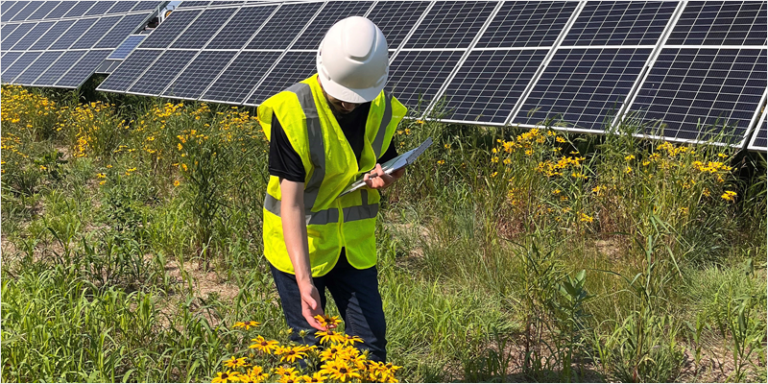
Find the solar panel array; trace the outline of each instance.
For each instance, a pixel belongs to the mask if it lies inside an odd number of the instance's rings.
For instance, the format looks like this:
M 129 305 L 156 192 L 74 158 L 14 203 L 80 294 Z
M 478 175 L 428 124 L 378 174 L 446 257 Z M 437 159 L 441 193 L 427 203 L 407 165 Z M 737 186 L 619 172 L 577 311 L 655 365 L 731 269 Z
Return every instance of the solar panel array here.
M 739 146 L 745 143 L 766 99 L 766 60 L 767 42 L 766 1 L 385 1 L 323 1 L 257 2 L 185 1 L 113 71 L 98 89 L 107 91 L 256 106 L 268 97 L 315 73 L 315 53 L 325 31 L 339 19 L 354 15 L 367 16 L 383 30 L 390 47 L 390 75 L 387 87 L 420 118 L 430 115 L 449 122 L 536 127 L 551 119 L 561 119 L 558 129 L 600 133 L 627 117 L 648 124 L 646 135 L 682 142 L 709 140 Z M 3 61 L 43 63 L 66 58 L 25 52 L 4 54 Z M 2 36 L 26 35 L 32 27 L 11 26 L 3 25 Z M 3 68 L 3 80 L 19 70 L 14 65 Z M 20 71 L 13 76 L 26 78 Z
M 763 107 L 763 112 L 761 117 L 757 125 L 755 132 L 749 145 L 748 149 L 752 150 L 756 150 L 765 152 L 768 151 L 768 107 Z
M 0 47 L 2 54 L 2 71 L 0 75 L 2 82 L 23 85 L 68 88 L 78 88 L 103 64 L 105 59 L 133 33 L 145 25 L 148 19 L 166 2 L 147 1 L 6 1 L 0 5 L 1 14 L 0 19 L 2 40 Z

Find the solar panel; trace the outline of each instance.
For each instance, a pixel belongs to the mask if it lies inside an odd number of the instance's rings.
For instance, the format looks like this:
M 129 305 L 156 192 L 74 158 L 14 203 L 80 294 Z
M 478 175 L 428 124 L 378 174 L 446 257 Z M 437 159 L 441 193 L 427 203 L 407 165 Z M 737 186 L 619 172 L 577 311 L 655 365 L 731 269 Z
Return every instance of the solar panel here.
M 127 57 L 119 67 L 99 85 L 98 89 L 104 91 L 125 92 L 147 68 L 164 51 L 156 50 L 147 50 L 137 49 L 131 55 Z
M 713 140 L 721 130 L 724 136 L 717 141 L 733 144 L 742 142 L 768 83 L 767 76 L 766 50 L 755 49 L 693 48 L 664 48 L 651 69 L 634 102 L 630 107 L 632 111 L 638 111 L 640 120 L 645 123 L 662 123 L 663 132 L 656 132 L 651 128 L 647 129 L 649 134 L 659 135 L 672 140 Z M 715 126 L 723 127 L 724 123 L 729 127 L 710 130 Z
M 250 105 L 258 105 L 275 94 L 287 88 L 291 85 L 299 81 L 306 79 L 316 72 L 316 52 L 288 52 L 272 70 L 264 78 L 258 87 L 245 104 Z
M 144 11 L 154 10 L 154 9 L 159 7 L 160 6 L 162 2 L 152 1 L 140 1 L 135 7 L 131 9 L 131 12 Z
M 256 35 L 252 41 L 247 46 L 248 49 L 286 49 L 300 31 L 314 16 L 317 11 L 323 4 L 321 2 L 309 3 L 283 4 L 280 8 Z
M 46 1 L 33 13 L 25 20 L 39 20 L 45 18 L 48 13 L 49 13 L 57 6 L 62 2 L 59 1 Z
M 2 81 L 7 83 L 12 81 L 41 55 L 41 52 L 26 52 L 17 59 L 13 64 L 6 68 L 3 68 L 2 73 Z
M 47 19 L 61 18 L 68 12 L 77 4 L 77 2 L 71 1 L 63 1 L 53 8 L 50 13 L 49 12 L 46 16 Z
M 4 1 L 0 6 L 0 15 L 4 15 L 18 2 L 14 1 Z M 4 18 L 3 21 L 5 21 Z
M 4 74 L 8 68 L 12 66 L 16 60 L 24 54 L 24 52 L 7 52 L 2 58 L 0 61 L 0 69 L 2 69 L 2 81 L 5 82 L 6 78 Z
M 233 15 L 236 10 L 235 8 L 222 8 L 214 9 L 204 10 L 202 14 L 188 27 L 170 47 L 175 48 L 198 49 L 203 47 L 229 19 Z
M 167 48 L 194 20 L 202 11 L 198 10 L 192 10 L 190 11 L 174 11 L 169 17 L 142 43 L 141 48 Z
M 95 5 L 96 1 L 79 1 L 76 5 L 71 8 L 63 17 L 79 17 L 84 15 L 91 7 Z
M 107 12 L 110 13 L 122 13 L 131 11 L 131 9 L 135 7 L 139 2 L 137 1 L 119 1 Z
M 128 35 L 135 32 L 139 28 L 144 25 L 146 21 L 151 14 L 136 14 L 134 15 L 127 15 L 122 18 L 119 23 L 117 23 L 111 31 L 107 34 L 96 44 L 94 48 L 116 48 L 123 40 Z
M 85 55 L 86 51 L 68 51 L 63 54 L 39 77 L 33 83 L 34 86 L 51 86 L 55 85 L 59 78 L 72 67 Z
M 562 44 L 568 46 L 603 45 L 656 45 L 668 22 L 677 7 L 677 2 L 619 2 L 606 1 L 602 2 L 587 2 Z
M 31 30 L 37 23 L 25 23 L 21 24 L 2 41 L 4 47 L 13 46 Z
M 563 2 L 516 1 L 504 3 L 475 46 L 477 48 L 545 47 L 553 46 L 578 4 L 574 2 Z
M 757 127 L 754 135 L 748 149 L 753 150 L 757 150 L 765 152 L 768 151 L 768 118 L 765 113 L 768 113 L 768 109 L 764 108 L 764 110 Z
M 125 59 L 146 37 L 146 35 L 132 35 L 127 37 L 123 43 L 118 46 L 110 55 L 107 59 L 120 60 Z
M 441 119 L 448 120 L 484 122 L 498 124 L 504 124 L 535 73 L 543 61 L 548 51 L 546 48 L 536 50 L 509 50 L 473 51 L 459 69 L 456 75 L 449 83 L 443 96 L 446 100 L 444 114 Z
M 317 49 L 327 30 L 338 21 L 347 17 L 354 16 L 364 16 L 373 3 L 369 1 L 330 1 L 310 24 L 290 49 Z
M 380 1 L 375 4 L 373 9 L 367 17 L 381 29 L 387 41 L 390 50 L 396 49 L 403 41 L 418 20 L 422 15 L 429 5 L 429 2 L 421 1 Z
M 697 1 L 688 3 L 668 40 L 667 45 L 765 45 L 768 32 L 766 27 L 768 20 L 765 1 Z
M 88 51 L 76 64 L 59 79 L 55 85 L 57 87 L 74 88 L 78 88 L 91 76 L 98 65 L 108 56 L 110 52 L 105 50 Z
M 23 21 L 38 9 L 42 4 L 41 2 L 32 1 L 25 7 L 16 14 L 10 21 Z
M 277 59 L 280 55 L 280 52 L 249 52 L 245 51 L 240 53 L 230 65 L 223 71 L 221 75 L 204 94 L 201 100 L 207 101 L 240 104 L 257 84 Z
M 78 39 L 69 49 L 86 49 L 90 48 L 94 45 L 108 33 L 123 16 L 110 16 L 98 19 L 89 30 Z M 92 23 L 95 19 L 89 19 Z
M 165 51 L 129 90 L 132 93 L 150 95 L 159 95 L 192 59 L 196 55 L 196 51 Z
M 179 77 L 163 93 L 164 96 L 188 99 L 195 99 L 199 98 L 208 86 L 221 71 L 237 53 L 232 51 L 224 51 L 222 52 L 210 51 L 200 53 Z
M 49 49 L 67 49 L 78 39 L 85 34 L 87 30 L 93 26 L 93 23 L 91 19 L 78 19 L 74 24 L 49 47 Z
M 41 37 L 29 48 L 32 50 L 45 50 L 68 30 L 75 22 L 75 20 L 63 20 L 57 22 Z
M 211 1 L 183 1 L 177 8 L 195 7 L 201 6 L 205 6 L 211 3 Z
M 9 7 L 6 12 L 3 13 L 0 17 L 0 21 L 5 22 L 9 21 L 20 11 L 25 7 L 27 6 L 29 2 L 25 1 L 23 2 L 17 2 Z
M 2 41 L 5 41 L 9 34 L 13 32 L 20 24 L 5 24 L 0 30 L 0 36 L 2 36 Z
M 423 110 L 428 106 L 442 85 L 458 63 L 464 51 L 403 51 L 398 54 L 390 66 L 389 78 L 387 86 L 400 101 L 410 109 L 416 109 Z
M 497 4 L 496 2 L 480 1 L 445 1 L 436 3 L 407 42 L 404 48 L 467 48 L 480 30 Z
M 13 50 L 26 50 L 47 32 L 56 22 L 40 22 L 35 25 L 23 38 L 19 39 L 17 43 L 13 45 L 10 49 Z
M 103 15 L 118 2 L 115 1 L 99 1 L 85 13 L 86 16 L 95 15 Z
M 621 108 L 645 65 L 652 49 L 627 48 L 615 49 L 574 49 L 560 49 L 554 56 L 524 102 L 520 111 L 511 123 L 537 125 L 548 118 L 560 118 L 569 126 L 590 131 L 603 132 Z
M 266 7 L 253 7 L 241 8 L 217 34 L 206 47 L 206 49 L 240 49 L 261 26 L 277 7 L 274 5 Z
M 11 82 L 17 84 L 26 85 L 30 85 L 52 64 L 59 58 L 64 51 L 48 51 L 39 56 L 37 60 Z

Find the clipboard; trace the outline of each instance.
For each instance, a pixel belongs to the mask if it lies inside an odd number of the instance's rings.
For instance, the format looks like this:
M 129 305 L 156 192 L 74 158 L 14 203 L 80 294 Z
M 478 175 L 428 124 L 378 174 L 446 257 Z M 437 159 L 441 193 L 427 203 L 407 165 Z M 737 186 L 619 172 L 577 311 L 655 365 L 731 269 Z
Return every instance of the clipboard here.
M 386 174 L 390 174 L 409 165 L 414 163 L 416 160 L 433 142 L 431 138 L 427 138 L 421 145 L 390 160 L 381 165 L 382 169 Z M 365 174 L 362 174 L 349 185 L 339 196 L 345 195 L 363 187 L 367 185 L 363 180 Z

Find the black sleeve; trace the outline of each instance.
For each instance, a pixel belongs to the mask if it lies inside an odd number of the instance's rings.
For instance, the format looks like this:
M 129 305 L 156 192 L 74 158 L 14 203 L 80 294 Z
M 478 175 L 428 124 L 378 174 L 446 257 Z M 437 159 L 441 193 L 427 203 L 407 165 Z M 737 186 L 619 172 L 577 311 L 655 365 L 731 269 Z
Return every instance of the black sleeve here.
M 382 164 L 398 156 L 397 150 L 396 149 L 394 137 L 393 136 L 393 140 L 390 144 L 386 152 L 379 157 L 378 162 L 378 163 Z
M 268 167 L 270 175 L 282 178 L 291 181 L 304 183 L 305 179 L 305 170 L 300 157 L 291 144 L 277 118 L 273 115 L 271 127 L 271 135 Z

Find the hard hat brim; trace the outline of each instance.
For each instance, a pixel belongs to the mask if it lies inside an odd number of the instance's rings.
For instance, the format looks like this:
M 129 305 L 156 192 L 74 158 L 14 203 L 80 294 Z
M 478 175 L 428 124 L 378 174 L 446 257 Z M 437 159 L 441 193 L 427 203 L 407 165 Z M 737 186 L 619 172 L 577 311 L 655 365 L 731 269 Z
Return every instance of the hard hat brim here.
M 354 89 L 342 86 L 330 79 L 326 78 L 320 74 L 323 89 L 331 96 L 343 102 L 359 104 L 373 101 L 382 91 L 386 83 L 387 78 L 385 76 L 384 81 L 381 81 L 381 86 L 362 89 Z

